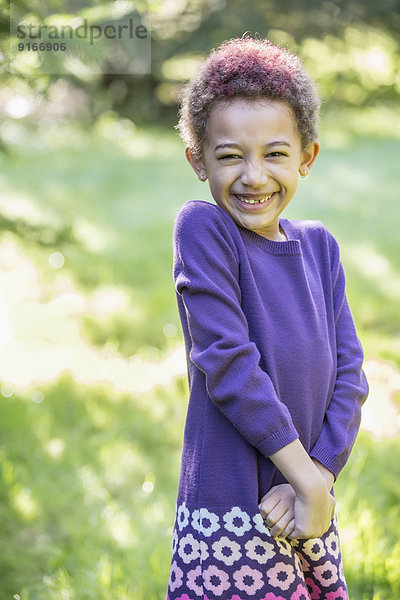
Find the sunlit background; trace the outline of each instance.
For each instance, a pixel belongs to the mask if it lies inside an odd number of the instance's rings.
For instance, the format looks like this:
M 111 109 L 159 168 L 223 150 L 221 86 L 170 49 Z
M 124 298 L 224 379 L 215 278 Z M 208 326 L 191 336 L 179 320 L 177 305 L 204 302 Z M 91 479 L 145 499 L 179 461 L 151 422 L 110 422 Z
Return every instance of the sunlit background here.
M 140 4 L 151 29 L 152 73 L 141 75 L 92 74 L 85 66 L 85 59 L 71 61 L 68 72 L 60 76 L 43 73 L 38 62 L 28 57 L 9 68 L 8 0 L 1 0 L 2 22 L 0 108 L 0 346 L 0 598 L 20 600 L 165 600 L 183 429 L 188 395 L 185 358 L 172 281 L 172 225 L 181 203 L 194 197 L 212 201 L 206 185 L 198 183 L 184 157 L 182 144 L 175 129 L 179 88 L 193 75 L 207 51 L 227 38 L 255 32 L 299 53 L 318 84 L 323 103 L 321 130 L 322 151 L 310 177 L 303 181 L 286 217 L 321 219 L 339 241 L 348 282 L 348 296 L 366 354 L 365 368 L 372 389 L 363 414 L 362 430 L 350 461 L 336 484 L 344 560 L 351 600 L 394 600 L 400 597 L 400 315 L 399 158 L 400 144 L 400 6 L 398 2 L 256 0 L 250 4 L 234 0 L 166 0 Z M 100 6 L 102 12 L 124 10 L 124 2 L 70 2 L 22 0 L 18 6 L 33 22 L 48 22 Z

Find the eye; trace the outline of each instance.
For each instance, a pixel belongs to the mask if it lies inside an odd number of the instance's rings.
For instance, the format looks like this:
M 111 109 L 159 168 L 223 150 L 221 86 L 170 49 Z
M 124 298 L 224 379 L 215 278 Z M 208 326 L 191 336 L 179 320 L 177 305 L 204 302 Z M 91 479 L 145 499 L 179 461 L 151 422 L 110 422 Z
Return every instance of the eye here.
M 268 154 L 267 157 L 275 157 L 288 156 L 285 153 L 277 151 L 275 151 Z
M 217 158 L 219 159 L 217 160 L 236 159 L 240 158 L 240 156 L 236 154 L 231 154 L 227 155 L 224 155 L 220 157 Z

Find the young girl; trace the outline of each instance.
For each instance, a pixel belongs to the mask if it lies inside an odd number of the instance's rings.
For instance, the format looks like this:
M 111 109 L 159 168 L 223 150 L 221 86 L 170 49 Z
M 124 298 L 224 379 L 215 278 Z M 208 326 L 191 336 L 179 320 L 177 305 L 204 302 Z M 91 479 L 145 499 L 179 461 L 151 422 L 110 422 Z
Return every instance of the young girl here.
M 176 218 L 174 232 L 174 282 L 186 348 L 190 397 L 185 428 L 167 600 L 346 600 L 347 596 L 335 518 L 332 485 L 348 458 L 360 424 L 360 410 L 369 390 L 362 368 L 363 355 L 345 294 L 345 280 L 336 241 L 319 221 L 290 221 L 279 216 L 295 195 L 299 176 L 307 176 L 319 152 L 316 125 L 320 105 L 312 82 L 296 56 L 261 39 L 239 38 L 224 43 L 210 54 L 195 78 L 185 87 L 178 128 L 186 145 L 186 156 L 201 182 L 207 179 L 216 205 L 202 201 L 186 201 Z

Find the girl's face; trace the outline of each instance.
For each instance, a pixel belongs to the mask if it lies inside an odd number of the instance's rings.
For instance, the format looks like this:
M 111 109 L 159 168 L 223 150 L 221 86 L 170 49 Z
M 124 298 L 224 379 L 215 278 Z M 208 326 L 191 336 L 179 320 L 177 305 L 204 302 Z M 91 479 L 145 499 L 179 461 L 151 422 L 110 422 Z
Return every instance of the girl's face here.
M 295 119 L 291 109 L 286 103 L 261 99 L 253 100 L 237 98 L 230 101 L 217 103 L 211 111 L 207 127 L 207 140 L 203 145 L 203 155 L 201 160 L 194 159 L 188 148 L 185 154 L 201 180 L 207 175 L 211 192 L 217 204 L 226 211 L 237 224 L 272 240 L 281 240 L 285 238 L 279 227 L 279 216 L 294 196 L 297 187 L 299 173 L 307 174 L 319 151 L 319 145 L 316 141 L 303 151 Z

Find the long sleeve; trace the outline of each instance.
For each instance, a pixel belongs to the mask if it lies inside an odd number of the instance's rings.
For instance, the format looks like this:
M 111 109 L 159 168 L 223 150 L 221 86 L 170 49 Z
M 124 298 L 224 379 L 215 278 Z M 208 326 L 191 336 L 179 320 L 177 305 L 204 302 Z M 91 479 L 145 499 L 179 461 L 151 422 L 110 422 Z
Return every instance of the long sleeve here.
M 361 408 L 368 395 L 368 384 L 362 368 L 363 358 L 363 351 L 357 335 L 345 291 L 345 277 L 339 254 L 339 250 L 336 240 L 328 233 L 331 250 L 331 264 L 333 299 L 333 306 L 335 319 L 337 357 L 337 377 L 333 393 L 326 412 L 321 432 L 312 449 L 310 455 L 318 460 L 337 477 L 339 473 L 346 463 L 348 459 L 359 429 L 361 417 Z
M 229 218 L 223 219 L 212 206 L 206 211 L 203 204 L 201 210 L 184 207 L 180 212 L 175 222 L 174 235 L 174 277 L 176 293 L 182 301 L 186 317 L 189 337 L 189 358 L 205 375 L 207 392 L 212 401 L 247 441 L 267 457 L 296 439 L 298 435 L 287 407 L 281 402 L 268 375 L 259 366 L 260 354 L 255 344 L 250 340 L 247 320 L 241 308 L 241 292 L 239 284 L 239 262 Z

